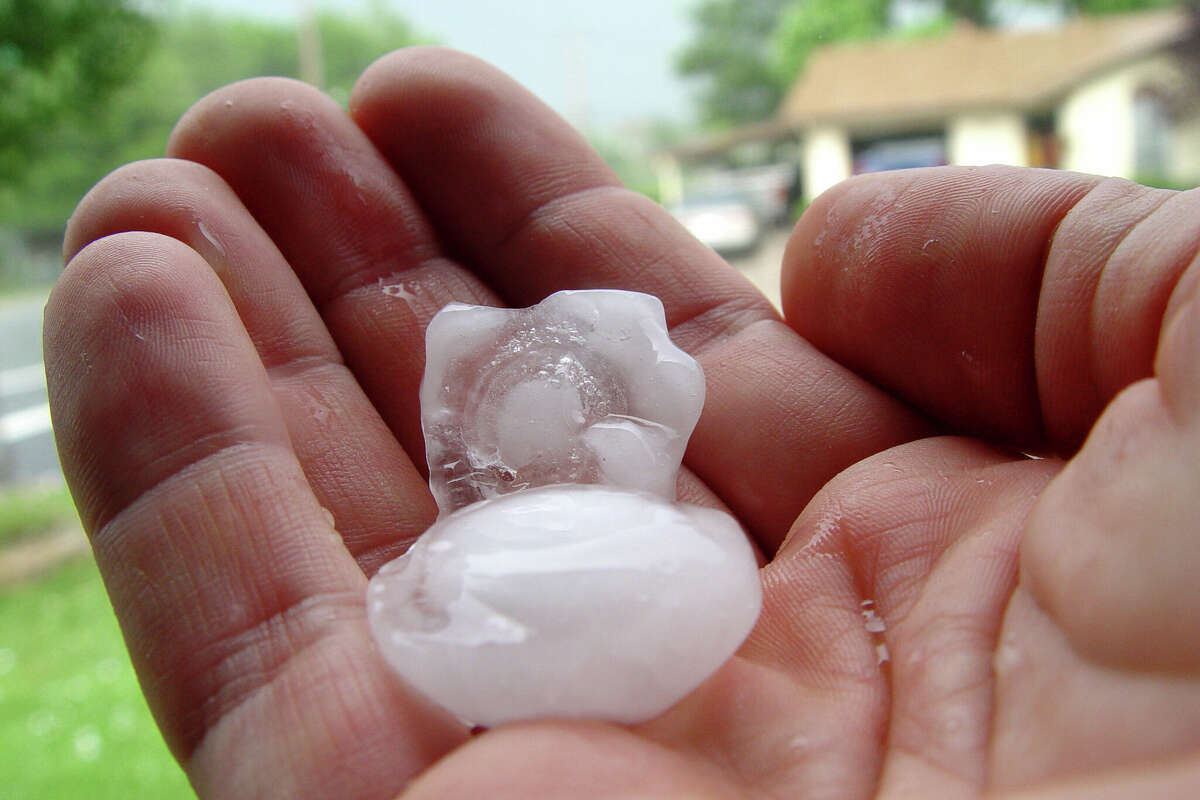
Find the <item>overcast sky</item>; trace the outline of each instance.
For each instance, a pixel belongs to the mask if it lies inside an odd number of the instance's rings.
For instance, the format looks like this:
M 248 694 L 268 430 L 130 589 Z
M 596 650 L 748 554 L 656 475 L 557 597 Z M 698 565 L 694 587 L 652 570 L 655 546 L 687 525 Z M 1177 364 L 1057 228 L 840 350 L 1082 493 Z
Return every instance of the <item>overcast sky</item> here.
M 517 78 L 574 123 L 613 131 L 625 123 L 653 118 L 690 119 L 692 113 L 688 87 L 673 75 L 673 56 L 685 44 L 690 32 L 686 11 L 696 0 L 388 0 L 388 4 L 422 32 L 446 44 L 479 55 Z M 305 0 L 189 0 L 190 4 L 231 12 L 278 18 L 294 17 Z M 351 10 L 364 8 L 364 0 L 312 0 L 316 5 Z

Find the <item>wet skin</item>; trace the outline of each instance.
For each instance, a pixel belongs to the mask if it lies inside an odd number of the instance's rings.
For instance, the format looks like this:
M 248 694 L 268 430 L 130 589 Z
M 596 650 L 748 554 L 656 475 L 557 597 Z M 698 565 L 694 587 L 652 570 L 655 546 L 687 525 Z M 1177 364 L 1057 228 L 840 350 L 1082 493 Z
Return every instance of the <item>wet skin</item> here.
M 785 257 L 782 319 L 743 277 L 694 241 L 658 206 L 626 190 L 572 129 L 505 77 L 461 54 L 418 48 L 377 61 L 359 81 L 347 112 L 305 85 L 271 78 L 236 84 L 201 100 L 176 127 L 166 159 L 130 165 L 108 177 L 79 205 L 64 245 L 70 262 L 46 309 L 46 361 L 59 450 L 147 697 L 166 738 L 202 797 L 765 797 L 1185 797 L 1200 792 L 1200 593 L 1195 592 L 1200 487 L 1200 198 L 1082 175 L 997 168 L 898 172 L 853 179 L 816 200 L 795 229 Z M 737 658 L 663 717 L 637 727 L 547 721 L 502 727 L 474 736 L 392 679 L 365 630 L 365 577 L 408 546 L 436 514 L 425 481 L 417 401 L 426 321 L 447 301 L 526 306 L 561 288 L 632 288 L 662 297 L 674 340 L 703 363 L 709 398 L 685 459 L 682 498 L 732 510 L 763 555 L 764 615 Z M 861 611 L 868 599 L 881 620 L 890 661 L 881 664 Z M 398 304 L 379 285 L 400 273 L 411 300 Z

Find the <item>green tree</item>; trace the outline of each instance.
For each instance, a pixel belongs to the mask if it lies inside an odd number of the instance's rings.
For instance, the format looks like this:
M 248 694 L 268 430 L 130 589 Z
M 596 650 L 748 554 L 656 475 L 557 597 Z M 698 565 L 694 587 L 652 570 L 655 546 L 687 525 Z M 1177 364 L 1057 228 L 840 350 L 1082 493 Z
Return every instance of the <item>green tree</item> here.
M 888 30 L 889 0 L 800 0 L 791 2 L 782 14 L 772 42 L 775 68 L 779 81 L 786 85 L 799 73 L 811 52 L 823 43 L 850 40 L 862 40 L 876 37 Z
M 154 26 L 151 19 L 128 0 L 0 0 L 0 127 L 0 183 L 12 183 L 30 167 L 29 153 L 55 126 L 76 125 L 90 118 L 139 68 L 153 44 Z
M 35 147 L 28 141 L 13 149 L 27 165 L 19 179 L 0 180 L 0 226 L 29 231 L 44 231 L 49 239 L 60 229 L 80 197 L 107 172 L 126 162 L 162 155 L 167 137 L 176 120 L 197 98 L 230 82 L 258 75 L 298 76 L 299 66 L 297 27 L 290 23 L 214 15 L 203 11 L 161 15 L 158 32 L 145 58 L 126 85 L 113 89 L 102 103 L 89 110 L 86 125 L 44 125 Z M 372 60 L 390 50 L 413 43 L 418 38 L 400 17 L 378 10 L 369 16 L 348 16 L 330 12 L 319 15 L 328 88 L 343 103 L 354 78 Z
M 954 18 L 965 19 L 981 26 L 986 26 L 992 24 L 991 7 L 992 3 L 988 0 L 944 0 L 944 6 L 946 14 Z
M 702 79 L 703 85 L 699 100 L 702 120 L 712 126 L 727 126 L 764 119 L 774 113 L 785 87 L 772 62 L 769 46 L 783 11 L 791 0 L 702 0 L 691 12 L 696 37 L 679 53 L 676 63 L 677 71 L 684 76 Z
M 382 3 L 373 3 L 363 17 L 352 17 L 330 11 L 323 11 L 317 14 L 317 28 L 320 36 L 324 73 L 324 87 L 329 94 L 343 104 L 347 102 L 354 82 L 365 67 L 376 58 L 399 47 L 431 42 L 429 38 L 417 32 L 407 20 L 391 11 Z
M 1135 11 L 1177 6 L 1189 4 L 1183 0 L 1067 0 L 1067 7 L 1086 14 L 1122 13 Z M 1194 2 L 1189 5 L 1196 6 Z

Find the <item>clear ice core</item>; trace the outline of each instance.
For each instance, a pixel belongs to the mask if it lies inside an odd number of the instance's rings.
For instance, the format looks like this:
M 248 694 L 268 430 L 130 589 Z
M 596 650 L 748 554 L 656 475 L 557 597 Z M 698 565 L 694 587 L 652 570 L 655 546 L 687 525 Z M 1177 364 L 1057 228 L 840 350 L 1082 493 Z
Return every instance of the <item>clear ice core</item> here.
M 541 717 L 589 718 L 634 723 L 657 716 L 699 685 L 732 655 L 754 625 L 762 602 L 755 557 L 741 528 L 727 513 L 675 502 L 676 474 L 704 401 L 704 377 L 697 362 L 670 342 L 661 301 L 649 295 L 611 290 L 561 291 L 527 310 L 449 304 L 428 326 L 426 368 L 420 395 L 431 487 L 440 510 L 438 521 L 402 556 L 385 565 L 368 584 L 367 609 L 372 632 L 386 660 L 406 682 L 466 721 L 484 725 Z

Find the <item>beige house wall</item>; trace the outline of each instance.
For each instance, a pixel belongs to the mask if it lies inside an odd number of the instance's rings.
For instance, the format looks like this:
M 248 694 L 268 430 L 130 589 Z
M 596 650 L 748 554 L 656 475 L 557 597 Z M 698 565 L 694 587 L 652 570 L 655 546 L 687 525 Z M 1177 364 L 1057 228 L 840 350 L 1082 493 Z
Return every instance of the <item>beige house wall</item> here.
M 979 166 L 993 164 L 1002 164 L 1014 166 L 1027 166 L 1029 160 L 1028 129 L 1023 115 L 1013 112 L 962 114 L 951 119 L 947 127 L 947 154 L 949 163 L 968 166 Z
M 1140 89 L 1158 89 L 1168 94 L 1178 90 L 1183 76 L 1177 63 L 1167 55 L 1157 55 L 1106 73 L 1082 85 L 1068 95 L 1059 110 L 1057 128 L 1063 150 L 1061 167 L 1069 170 L 1134 179 L 1138 168 L 1135 161 L 1135 98 Z
M 845 128 L 837 126 L 818 126 L 809 129 L 804 137 L 802 172 L 802 196 L 809 202 L 827 189 L 850 177 L 853 169 L 850 135 Z
M 1070 94 L 1060 109 L 1057 126 L 1062 148 L 1061 166 L 1065 169 L 1093 174 L 1132 178 L 1134 171 L 1134 129 L 1133 100 L 1135 85 L 1133 71 L 1126 69 L 1093 80 Z

